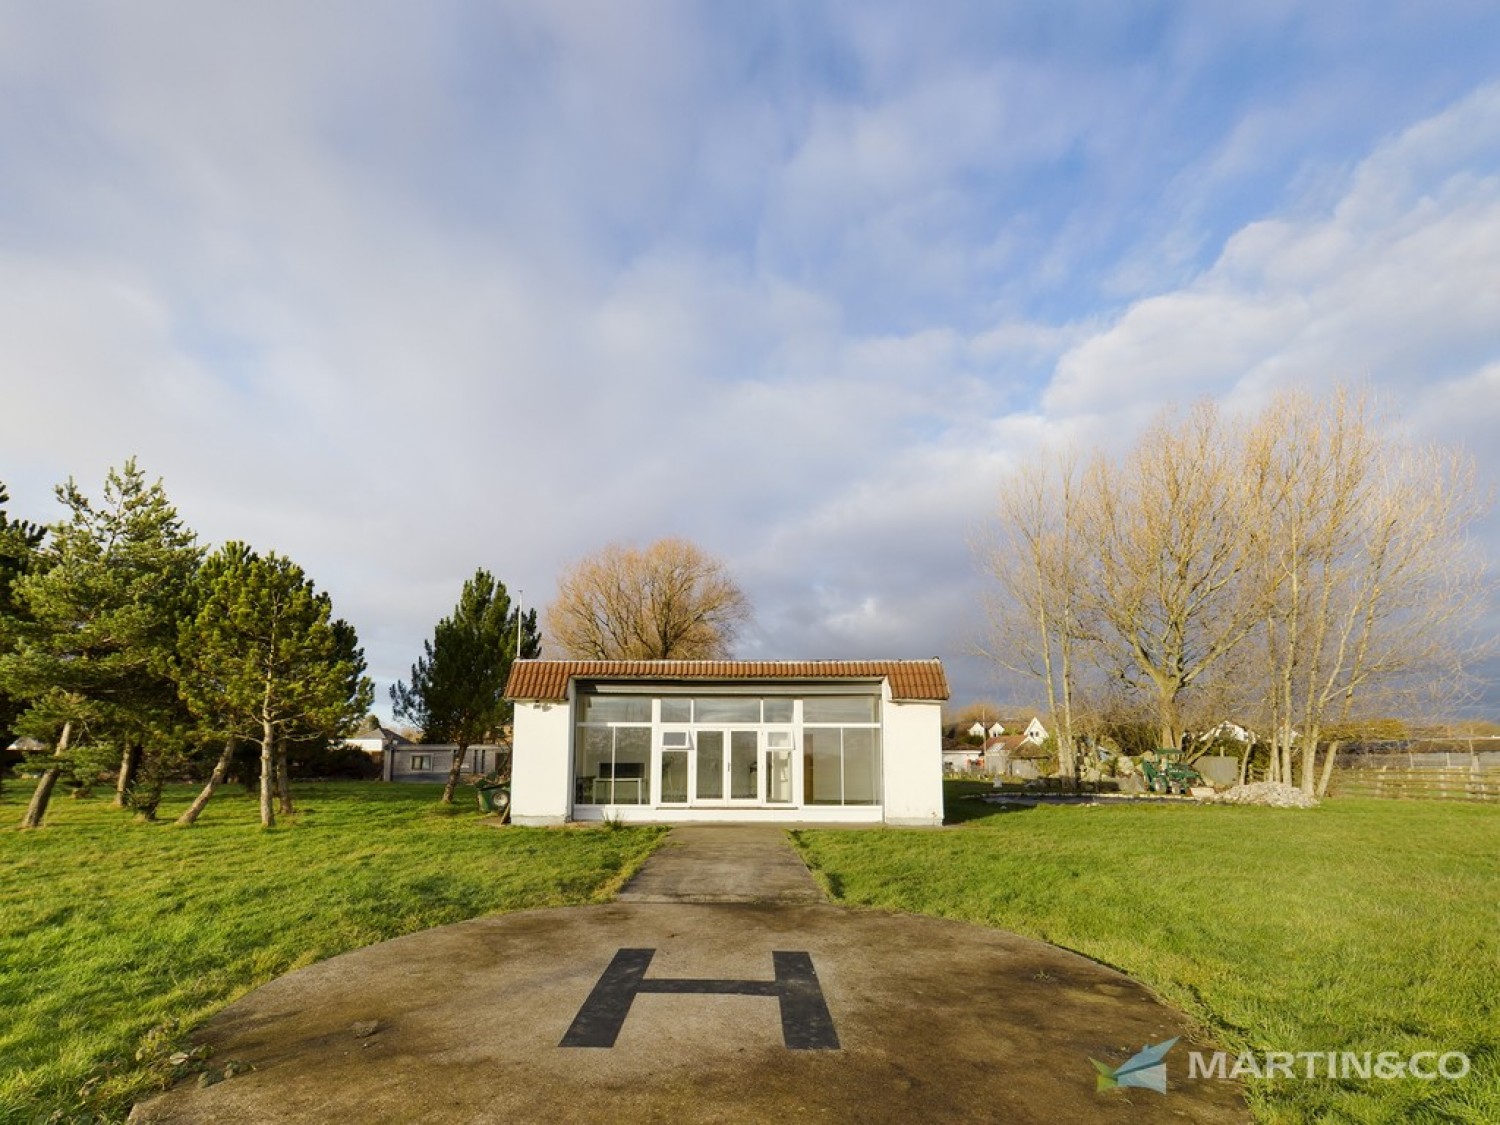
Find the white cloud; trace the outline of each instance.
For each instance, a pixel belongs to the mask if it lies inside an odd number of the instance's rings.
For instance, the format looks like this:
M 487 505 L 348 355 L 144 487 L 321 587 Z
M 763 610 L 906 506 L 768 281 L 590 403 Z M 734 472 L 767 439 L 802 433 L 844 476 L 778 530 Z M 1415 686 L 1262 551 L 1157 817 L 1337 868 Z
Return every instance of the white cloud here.
M 0 387 L 6 427 L 0 469 L 19 507 L 41 515 L 47 486 L 70 473 L 94 488 L 107 467 L 137 452 L 206 539 L 243 538 L 301 561 L 359 628 L 379 677 L 401 676 L 473 567 L 485 565 L 536 604 L 564 563 L 613 539 L 692 536 L 738 570 L 760 609 L 746 652 L 774 656 L 945 655 L 975 691 L 980 672 L 962 659 L 978 590 L 967 543 L 1005 469 L 1044 443 L 1122 441 L 1161 401 L 1209 393 L 1245 397 L 1286 382 L 1364 375 L 1421 405 L 1410 417 L 1431 432 L 1476 433 L 1494 387 L 1500 200 L 1495 181 L 1496 93 L 1489 89 L 1370 153 L 1327 207 L 1294 206 L 1238 231 L 1212 266 L 1174 290 L 1159 281 L 1195 268 L 1208 192 L 1188 171 L 1156 200 L 1159 153 L 1193 87 L 1102 50 L 1130 19 L 1090 27 L 1081 53 L 980 44 L 992 5 L 959 19 L 858 4 L 811 31 L 795 11 L 759 16 L 674 5 L 513 4 L 483 10 L 180 4 L 67 18 L 52 7 L 1 10 L 0 151 Z M 1220 183 L 1252 171 L 1271 124 L 1246 125 L 1212 154 Z M 1122 312 L 1063 291 L 1083 272 L 1156 288 Z M 1171 53 L 1186 70 L 1211 70 L 1230 33 L 1190 22 Z M 1172 245 L 1119 250 L 1137 228 Z
M 1490 88 L 1391 140 L 1355 169 L 1344 195 L 1328 210 L 1308 217 L 1271 219 L 1250 225 L 1231 238 L 1214 266 L 1182 288 L 1135 302 L 1112 325 L 1066 351 L 1045 400 L 1049 410 L 1063 413 L 1142 417 L 1163 403 L 1208 394 L 1237 398 L 1288 385 L 1370 382 L 1404 405 L 1420 401 L 1445 384 L 1465 380 L 1500 353 L 1500 328 L 1492 313 L 1500 304 L 1496 267 L 1500 260 L 1500 88 Z

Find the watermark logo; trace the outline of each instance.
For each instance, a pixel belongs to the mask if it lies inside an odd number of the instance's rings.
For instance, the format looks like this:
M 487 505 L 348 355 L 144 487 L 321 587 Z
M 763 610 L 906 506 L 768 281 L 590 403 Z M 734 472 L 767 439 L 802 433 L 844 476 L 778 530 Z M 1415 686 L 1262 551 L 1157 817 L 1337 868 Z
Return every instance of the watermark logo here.
M 1394 1080 L 1409 1077 L 1427 1081 L 1445 1080 L 1454 1081 L 1466 1077 L 1472 1068 L 1468 1054 L 1457 1051 L 1443 1052 L 1423 1051 L 1407 1056 L 1395 1051 L 1371 1052 L 1294 1052 L 1278 1051 L 1244 1052 L 1235 1056 L 1219 1050 L 1207 1055 L 1194 1051 L 1189 1054 L 1189 1079 L 1207 1078 L 1224 1079 L 1330 1078 L 1345 1081 L 1356 1079 Z
M 1292 1079 L 1389 1080 L 1412 1078 L 1427 1081 L 1456 1081 L 1467 1076 L 1473 1067 L 1469 1055 L 1459 1051 L 1421 1051 L 1407 1056 L 1395 1051 L 1372 1052 L 1248 1051 L 1237 1055 L 1222 1051 L 1209 1052 L 1189 1051 L 1187 1081 L 1214 1079 L 1223 1081 Z M 1148 1045 L 1114 1069 L 1094 1059 L 1089 1060 L 1097 1072 L 1096 1091 L 1124 1088 L 1150 1089 L 1165 1095 L 1167 1088 L 1166 1055 L 1179 1040 L 1175 1037 L 1158 1044 Z
M 1146 1046 L 1119 1066 L 1112 1068 L 1094 1059 L 1089 1060 L 1097 1071 L 1096 1091 L 1103 1091 L 1118 1088 L 1135 1088 L 1150 1089 L 1162 1094 L 1166 1093 L 1167 1077 L 1165 1059 L 1166 1053 L 1179 1041 L 1177 1036 L 1158 1044 Z

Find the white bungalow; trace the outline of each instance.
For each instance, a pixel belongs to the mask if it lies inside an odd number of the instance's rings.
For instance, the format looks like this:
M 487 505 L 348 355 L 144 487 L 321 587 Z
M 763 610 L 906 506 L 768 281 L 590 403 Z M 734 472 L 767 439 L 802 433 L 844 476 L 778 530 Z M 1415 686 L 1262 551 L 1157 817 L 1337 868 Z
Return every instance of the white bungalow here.
M 666 822 L 755 822 L 937 824 L 942 820 L 941 702 L 950 694 L 940 661 L 530 661 L 513 665 L 505 696 L 515 703 L 511 813 L 514 823 L 536 825 L 603 819 Z

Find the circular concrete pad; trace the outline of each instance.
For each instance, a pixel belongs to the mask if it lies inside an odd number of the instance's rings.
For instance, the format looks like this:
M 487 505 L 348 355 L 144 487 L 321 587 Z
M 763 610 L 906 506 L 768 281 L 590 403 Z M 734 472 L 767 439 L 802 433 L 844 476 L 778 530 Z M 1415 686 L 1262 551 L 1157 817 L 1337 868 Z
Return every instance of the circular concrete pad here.
M 136 1109 L 133 1120 L 163 1123 L 382 1121 L 489 1122 L 711 1122 L 813 1120 L 836 1122 L 1243 1122 L 1249 1118 L 1235 1083 L 1188 1078 L 1187 1052 L 1195 1046 L 1185 1021 L 1124 976 L 1050 946 L 977 925 L 816 904 L 616 904 L 526 912 L 477 919 L 360 949 L 280 978 L 228 1007 L 203 1028 L 215 1068 L 234 1060 L 253 1069 L 203 1089 L 189 1081 Z M 685 992 L 647 991 L 604 998 L 618 1026 L 612 1047 L 560 1045 L 621 950 L 654 951 L 639 982 L 684 982 Z M 773 994 L 777 951 L 808 954 L 816 984 L 803 987 L 798 1004 L 821 993 L 838 1046 L 790 1047 L 781 998 Z M 1097 1089 L 1093 1058 L 1114 1067 L 1142 1048 L 1182 1035 L 1167 1059 L 1168 1090 Z M 701 992 L 704 981 L 758 981 L 763 994 Z M 583 1038 L 599 1037 L 599 1020 L 587 1021 Z

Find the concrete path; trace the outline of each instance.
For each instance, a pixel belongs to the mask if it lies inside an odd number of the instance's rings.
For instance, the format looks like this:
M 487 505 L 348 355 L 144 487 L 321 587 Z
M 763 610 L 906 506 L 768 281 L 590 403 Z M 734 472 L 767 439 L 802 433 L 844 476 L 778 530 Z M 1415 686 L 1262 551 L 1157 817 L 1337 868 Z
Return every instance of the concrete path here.
M 771 826 L 706 825 L 674 827 L 668 838 L 617 897 L 618 901 L 630 903 L 727 903 L 731 902 L 810 903 L 826 901 L 823 893 L 786 840 L 782 830 Z
M 1249 1119 L 1237 1085 L 1188 1077 L 1187 1053 L 1196 1046 L 1186 1021 L 1125 977 L 1056 948 L 976 925 L 829 906 L 778 831 L 680 827 L 614 904 L 489 916 L 360 949 L 277 979 L 226 1008 L 202 1030 L 217 1069 L 233 1061 L 250 1070 L 204 1089 L 189 1081 L 136 1109 L 137 1122 L 790 1122 L 1243 1122 Z M 1092 1058 L 1115 1067 L 1143 1047 L 1182 1035 L 1167 1057 L 1168 1092 L 1134 1089 L 1097 1090 Z M 755 858 L 724 866 L 735 852 Z

